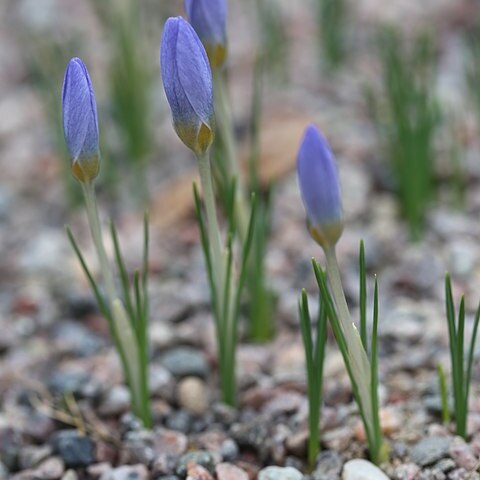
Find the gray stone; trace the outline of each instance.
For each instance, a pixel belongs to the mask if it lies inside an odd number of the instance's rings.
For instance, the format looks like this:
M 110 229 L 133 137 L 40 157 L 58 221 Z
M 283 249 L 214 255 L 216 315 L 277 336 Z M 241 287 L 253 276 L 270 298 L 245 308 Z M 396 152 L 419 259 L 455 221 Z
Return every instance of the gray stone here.
M 318 455 L 316 465 L 314 470 L 312 473 L 312 480 L 335 480 L 339 478 L 343 463 L 343 462 L 340 456 L 337 452 L 330 450 L 325 450 Z
M 81 435 L 77 430 L 63 430 L 54 434 L 51 444 L 54 452 L 55 453 L 61 456 L 67 468 L 82 468 L 87 466 L 94 462 L 95 458 L 94 453 L 94 445 L 92 439 L 88 436 Z
M 115 385 L 107 391 L 100 404 L 98 408 L 99 414 L 103 416 L 112 416 L 119 415 L 125 412 L 130 406 L 130 393 L 128 389 L 125 385 Z
M 42 480 L 56 480 L 62 477 L 65 467 L 64 463 L 62 459 L 58 457 L 50 457 L 42 462 L 35 470 L 35 479 Z
M 347 462 L 344 466 L 342 476 L 342 480 L 389 480 L 386 474 L 376 466 L 368 461 L 361 459 L 355 459 Z
M 270 466 L 261 470 L 258 475 L 258 480 L 302 480 L 303 476 L 301 472 L 296 469 L 292 467 L 284 467 Z
M 61 347 L 73 355 L 83 357 L 88 357 L 96 353 L 105 345 L 105 341 L 100 337 L 84 326 L 80 323 L 72 321 L 62 321 L 55 326 L 53 330 L 53 336 L 56 341 L 60 343 Z
M 200 450 L 186 453 L 179 459 L 176 470 L 177 475 L 182 477 L 186 476 L 189 464 L 190 463 L 196 464 L 201 466 L 207 469 L 210 473 L 214 474 L 214 461 L 212 456 L 209 452 Z
M 9 477 L 9 473 L 5 465 L 1 462 L 0 463 L 0 480 L 7 480 Z
M 428 466 L 443 458 L 448 456 L 451 439 L 447 437 L 435 436 L 437 437 L 429 437 L 422 440 L 413 447 L 410 452 L 410 456 L 413 462 L 421 466 Z
M 260 417 L 252 421 L 233 424 L 230 430 L 230 434 L 240 447 L 244 447 L 251 448 L 258 453 L 262 460 L 266 460 L 268 457 L 272 443 L 271 433 L 268 427 L 268 422 L 263 421 Z
M 104 473 L 100 478 L 100 480 L 148 480 L 149 476 L 147 468 L 143 465 L 133 465 L 123 466 L 116 468 Z
M 155 457 L 154 440 L 154 435 L 151 431 L 143 430 L 131 431 L 125 435 L 124 447 L 128 459 L 128 463 L 139 463 L 147 465 L 151 463 Z
M 53 393 L 63 395 L 68 394 L 72 394 L 76 396 L 80 396 L 82 391 L 90 380 L 90 375 L 83 371 L 59 371 L 52 374 L 48 382 L 48 387 Z
M 19 465 L 21 470 L 32 468 L 51 455 L 52 451 L 52 447 L 48 445 L 38 446 L 33 446 L 29 445 L 22 448 L 19 453 L 18 458 Z
M 166 426 L 170 429 L 179 431 L 183 433 L 187 433 L 191 430 L 192 424 L 192 417 L 187 411 L 183 410 L 179 410 L 169 414 L 166 420 Z
M 446 473 L 454 469 L 456 465 L 454 461 L 450 458 L 446 458 L 439 461 L 435 464 L 433 468 L 442 472 Z
M 224 461 L 229 462 L 235 461 L 238 457 L 239 453 L 239 448 L 237 444 L 233 439 L 228 438 L 221 443 L 220 453 Z
M 209 366 L 203 353 L 196 349 L 189 347 L 180 347 L 167 351 L 162 358 L 162 364 L 176 377 L 196 376 L 203 378 L 207 377 L 209 370 Z

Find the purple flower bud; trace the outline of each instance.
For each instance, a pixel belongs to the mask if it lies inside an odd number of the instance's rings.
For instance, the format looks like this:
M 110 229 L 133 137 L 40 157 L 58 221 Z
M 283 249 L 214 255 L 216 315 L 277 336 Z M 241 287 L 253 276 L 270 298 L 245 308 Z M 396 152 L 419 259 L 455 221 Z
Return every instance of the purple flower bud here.
M 219 67 L 224 63 L 226 56 L 226 25 L 227 7 L 226 0 L 185 0 L 185 9 L 189 20 L 204 45 L 211 64 L 213 68 Z
M 80 58 L 72 58 L 69 62 L 65 72 L 62 95 L 63 121 L 64 134 L 68 152 L 72 161 L 72 174 L 80 181 L 84 183 L 90 182 L 98 175 L 100 160 L 97 112 L 95 96 L 90 78 L 86 67 Z
M 161 51 L 160 58 L 162 77 L 166 96 L 172 111 L 174 127 L 181 140 L 198 155 L 204 154 L 213 143 L 215 120 L 213 106 L 213 97 L 212 76 L 207 56 L 204 48 L 193 28 L 182 17 L 168 18 L 165 25 L 161 43 Z
M 324 248 L 333 247 L 340 237 L 343 230 L 343 217 L 339 179 L 334 157 L 329 145 L 316 126 L 312 124 L 306 128 L 297 156 L 297 171 L 300 190 L 307 215 L 307 223 L 312 237 Z

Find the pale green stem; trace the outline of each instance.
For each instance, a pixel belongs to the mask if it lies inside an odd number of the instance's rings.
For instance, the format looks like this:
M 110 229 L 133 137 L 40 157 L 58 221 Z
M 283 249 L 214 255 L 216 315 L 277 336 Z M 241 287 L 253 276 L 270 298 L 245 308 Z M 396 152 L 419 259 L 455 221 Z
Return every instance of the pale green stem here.
M 199 170 L 206 212 L 208 235 L 211 251 L 211 255 L 217 290 L 220 301 L 223 297 L 223 275 L 225 265 L 219 227 L 218 222 L 212 180 L 210 160 L 208 153 L 197 156 L 199 166 Z M 221 305 L 220 312 L 223 308 L 223 305 Z
M 104 246 L 98 211 L 96 206 L 95 191 L 94 187 L 92 183 L 82 183 L 82 187 L 85 199 L 88 219 L 91 232 L 100 265 L 100 267 L 105 286 L 110 303 L 117 298 L 117 296 L 114 279 L 109 264 Z
M 370 394 L 371 378 L 371 373 L 369 360 L 363 347 L 360 336 L 351 318 L 350 314 L 343 290 L 339 268 L 334 247 L 324 248 L 326 258 L 327 268 L 327 273 L 341 326 L 344 334 L 350 359 L 351 368 L 359 393 L 366 422 L 370 428 L 373 428 L 373 415 L 379 412 L 372 412 L 372 406 Z
M 248 210 L 249 212 L 248 203 L 245 196 L 245 190 L 242 179 L 236 150 L 232 117 L 230 103 L 225 80 L 224 72 L 216 69 L 213 73 L 215 100 L 215 108 L 217 119 L 217 126 L 221 132 L 225 147 L 225 160 L 226 168 L 229 180 L 236 179 L 235 208 L 235 219 L 239 233 L 241 242 L 245 243 L 247 234 L 249 219 Z
M 92 183 L 82 183 L 85 199 L 88 219 L 92 235 L 100 266 L 101 271 L 112 312 L 116 337 L 118 338 L 119 346 L 126 358 L 126 362 L 125 366 L 127 379 L 131 384 L 132 402 L 134 409 L 138 414 L 141 403 L 141 393 L 139 385 L 141 363 L 138 350 L 138 347 L 132 327 L 128 319 L 124 306 L 117 293 L 115 286 L 114 277 L 110 268 L 103 241 L 101 227 L 96 203 L 94 187 Z
M 230 289 L 228 298 L 224 299 L 228 272 L 227 257 L 228 253 L 222 246 L 214 196 L 210 159 L 208 153 L 197 156 L 207 219 L 207 227 L 215 285 L 219 301 L 218 310 L 218 323 L 222 330 L 219 334 L 219 341 L 223 343 L 223 348 L 219 348 L 219 352 L 224 352 L 225 357 L 220 359 L 220 367 L 223 381 L 225 400 L 233 404 L 235 398 L 232 398 L 235 384 L 234 375 L 234 358 L 235 345 L 232 344 L 235 337 L 233 330 L 234 326 L 234 320 L 233 316 L 235 307 L 234 302 L 236 287 L 233 271 L 230 271 Z M 223 312 L 227 313 L 223 319 Z M 227 302 L 225 310 L 225 301 Z

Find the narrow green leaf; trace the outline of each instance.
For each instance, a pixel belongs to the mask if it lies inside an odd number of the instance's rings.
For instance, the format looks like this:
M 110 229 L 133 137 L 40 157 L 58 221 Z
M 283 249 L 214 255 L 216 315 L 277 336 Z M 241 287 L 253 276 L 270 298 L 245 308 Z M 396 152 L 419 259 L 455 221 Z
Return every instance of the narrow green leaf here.
M 378 282 L 375 276 L 374 298 L 373 319 L 371 346 L 371 395 L 373 419 L 373 428 L 377 453 L 381 447 L 382 439 L 382 434 L 379 416 L 378 389 L 378 314 L 379 310 L 378 293 Z
M 364 349 L 368 354 L 367 326 L 366 305 L 367 296 L 366 287 L 366 277 L 365 258 L 364 243 L 362 239 L 360 242 L 359 267 L 359 280 L 360 284 L 359 291 L 360 313 L 360 335 L 362 343 Z
M 210 287 L 214 316 L 217 323 L 217 328 L 219 327 L 218 322 L 220 316 L 217 294 L 217 290 L 214 278 L 208 237 L 203 215 L 200 196 L 198 190 L 196 183 L 194 181 L 193 187 L 195 210 L 198 226 L 199 224 L 200 237 L 206 265 L 208 279 Z
M 442 419 L 443 423 L 447 426 L 450 421 L 450 412 L 448 398 L 448 392 L 445 372 L 440 362 L 437 366 L 437 370 L 439 385 L 440 397 L 441 401 Z
M 119 244 L 117 231 L 115 225 L 112 220 L 110 224 L 110 229 L 114 250 L 117 267 L 119 271 L 122 288 L 123 296 L 128 316 L 131 320 L 135 317 L 130 291 L 130 284 L 127 271 L 125 265 Z M 133 321 L 132 326 L 135 330 L 137 326 Z
M 66 230 L 70 242 L 78 258 L 81 265 L 82 269 L 87 277 L 88 281 L 93 292 L 98 305 L 102 315 L 106 318 L 110 325 L 112 325 L 112 319 L 110 310 L 107 305 L 88 267 L 72 233 L 69 227 L 67 225 Z
M 468 411 L 468 407 L 469 395 L 472 373 L 472 369 L 475 351 L 476 340 L 480 321 L 480 302 L 475 315 L 474 321 L 473 328 L 468 354 L 466 375 L 465 378 L 465 391 L 464 408 L 467 413 Z

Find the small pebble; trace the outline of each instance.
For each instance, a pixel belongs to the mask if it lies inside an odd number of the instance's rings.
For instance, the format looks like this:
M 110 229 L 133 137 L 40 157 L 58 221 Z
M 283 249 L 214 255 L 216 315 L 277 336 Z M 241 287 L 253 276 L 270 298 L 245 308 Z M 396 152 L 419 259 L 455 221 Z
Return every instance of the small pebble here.
M 62 430 L 55 433 L 51 442 L 54 453 L 60 455 L 68 468 L 79 468 L 86 467 L 95 461 L 94 453 L 94 444 L 90 437 L 82 435 L 76 430 Z
M 154 447 L 157 454 L 166 454 L 174 456 L 180 456 L 186 452 L 188 445 L 188 439 L 186 435 L 177 431 L 160 428 L 154 430 Z
M 190 465 L 193 464 L 199 465 L 207 469 L 210 473 L 214 473 L 214 464 L 212 456 L 209 452 L 200 450 L 186 453 L 179 459 L 176 470 L 177 475 L 184 477 L 187 473 L 187 471 Z
M 78 478 L 77 473 L 73 470 L 67 470 L 62 477 L 62 479 L 60 480 L 77 480 Z
M 129 409 L 130 405 L 130 394 L 128 388 L 124 385 L 115 385 L 107 391 L 102 400 L 98 408 L 99 414 L 103 416 L 114 416 L 119 415 L 125 412 Z
M 0 460 L 0 480 L 7 480 L 9 476 L 8 470 L 7 469 L 5 465 Z
M 62 459 L 58 457 L 50 457 L 42 462 L 34 471 L 35 479 L 42 480 L 57 480 L 61 478 L 63 474 L 65 469 L 65 465 Z
M 21 470 L 33 468 L 37 465 L 42 461 L 51 455 L 52 449 L 50 445 L 35 446 L 27 445 L 21 449 L 18 455 L 18 459 L 19 465 Z
M 427 466 L 432 464 L 448 455 L 451 440 L 447 437 L 438 436 L 434 436 L 423 439 L 412 448 L 410 454 L 412 461 L 420 466 Z
M 123 466 L 116 468 L 104 473 L 100 478 L 100 480 L 148 480 L 149 476 L 148 470 L 145 466 L 140 464 L 141 465 L 133 465 Z
M 270 466 L 261 470 L 258 475 L 258 480 L 302 480 L 303 476 L 301 472 L 296 469 L 292 467 L 286 467 Z
M 223 460 L 227 462 L 235 461 L 238 457 L 239 453 L 239 448 L 237 444 L 233 439 L 228 438 L 221 443 L 220 453 Z
M 368 461 L 361 459 L 353 459 L 344 464 L 342 476 L 343 480 L 389 480 L 385 473 L 376 466 Z
M 98 480 L 101 476 L 106 474 L 110 472 L 112 469 L 111 463 L 107 462 L 103 462 L 99 463 L 96 463 L 91 465 L 87 467 L 86 471 L 89 477 L 93 480 Z
M 194 415 L 201 416 L 208 410 L 209 404 L 209 391 L 204 381 L 196 377 L 186 377 L 180 381 L 177 387 L 177 394 L 179 405 Z
M 192 427 L 193 421 L 191 414 L 185 410 L 179 410 L 170 413 L 166 419 L 166 425 L 169 429 L 176 430 L 185 433 L 189 433 Z
M 189 463 L 188 466 L 186 480 L 214 480 L 212 476 L 207 469 L 203 467 L 200 465 L 192 463 Z
M 315 469 L 312 473 L 312 480 L 335 480 L 339 478 L 343 463 L 343 462 L 340 456 L 337 452 L 330 450 L 327 450 L 320 452 L 317 458 Z
M 234 465 L 227 463 L 221 463 L 216 466 L 216 470 L 217 478 L 223 480 L 249 480 L 248 474 L 243 470 L 239 468 Z
M 196 376 L 202 378 L 207 378 L 209 371 L 209 367 L 203 353 L 196 349 L 189 347 L 177 347 L 165 353 L 162 358 L 162 364 L 169 370 L 171 374 L 177 377 Z
M 471 447 L 460 437 L 456 437 L 453 441 L 450 446 L 449 454 L 456 464 L 459 467 L 463 468 L 468 471 L 476 470 L 480 464 L 480 460 L 474 454 Z
M 420 472 L 420 467 L 413 463 L 406 463 L 396 467 L 393 473 L 392 478 L 395 480 L 416 480 L 419 472 Z

